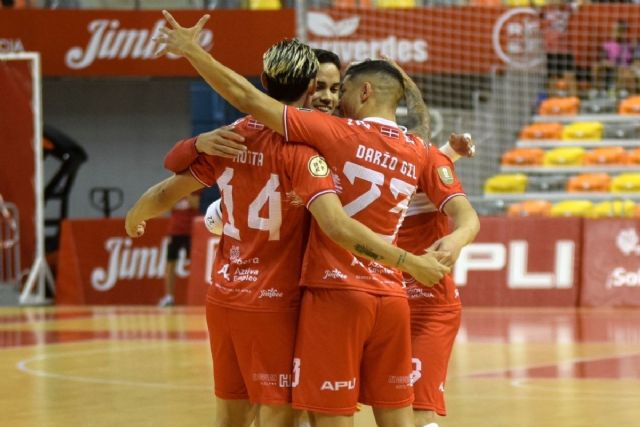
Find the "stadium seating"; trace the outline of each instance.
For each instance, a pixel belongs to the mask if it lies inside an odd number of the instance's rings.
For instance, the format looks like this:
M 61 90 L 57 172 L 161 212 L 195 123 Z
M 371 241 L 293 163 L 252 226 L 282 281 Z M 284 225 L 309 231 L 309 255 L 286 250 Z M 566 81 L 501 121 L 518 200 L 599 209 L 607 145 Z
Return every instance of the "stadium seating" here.
M 564 126 L 562 133 L 562 140 L 601 140 L 604 130 L 604 125 L 600 122 L 576 122 L 571 124 Z
M 501 162 L 504 165 L 542 165 L 543 163 L 545 153 L 542 149 L 530 148 L 517 148 L 510 150 L 503 154 Z
M 567 192 L 606 192 L 610 190 L 611 183 L 611 179 L 608 174 L 593 173 L 588 174 L 583 174 L 571 177 L 569 179 L 567 183 Z
M 568 200 L 559 202 L 553 205 L 551 212 L 551 216 L 556 217 L 586 217 L 589 213 L 593 207 L 593 202 L 586 200 Z
M 585 150 L 580 147 L 559 147 L 545 152 L 544 161 L 544 165 L 549 166 L 577 166 L 582 165 L 585 154 Z
M 497 193 L 524 193 L 527 185 L 527 176 L 523 174 L 503 174 L 491 177 L 485 181 L 484 190 L 486 194 Z
M 632 96 L 622 101 L 619 106 L 619 113 L 623 115 L 636 114 L 640 114 L 640 96 Z
M 576 97 L 553 97 L 545 100 L 540 104 L 539 111 L 539 115 L 576 115 L 580 106 L 580 99 Z
M 586 153 L 584 159 L 584 165 L 622 165 L 627 163 L 628 154 L 623 147 L 601 147 L 592 150 Z
M 591 218 L 605 218 L 618 217 L 633 218 L 636 213 L 636 205 L 633 201 L 627 200 L 617 200 L 613 201 L 606 201 L 594 205 L 588 215 Z
M 508 208 L 507 215 L 510 217 L 533 216 L 531 217 L 550 216 L 551 214 L 552 205 L 550 202 L 543 200 L 528 200 L 522 202 L 516 203 L 512 205 Z
M 562 138 L 563 125 L 559 123 L 536 123 L 527 126 L 521 130 L 520 139 L 527 140 L 543 140 L 547 139 L 552 140 L 558 140 Z
M 611 186 L 611 191 L 614 192 L 628 193 L 631 192 L 640 192 L 640 173 L 628 173 L 616 176 L 612 181 Z

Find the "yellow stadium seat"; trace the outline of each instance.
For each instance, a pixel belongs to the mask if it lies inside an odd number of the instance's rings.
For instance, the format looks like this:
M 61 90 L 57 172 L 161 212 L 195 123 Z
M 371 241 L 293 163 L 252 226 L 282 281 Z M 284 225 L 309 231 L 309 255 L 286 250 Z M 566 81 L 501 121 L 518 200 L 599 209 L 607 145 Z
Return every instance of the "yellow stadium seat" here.
M 588 200 L 567 200 L 556 203 L 551 210 L 551 216 L 556 217 L 585 217 L 589 215 L 589 213 L 593 207 L 593 203 Z
M 513 7 L 529 7 L 534 6 L 538 7 L 546 5 L 546 0 L 532 0 L 534 1 L 526 0 L 507 0 L 507 5 Z
M 562 140 L 601 140 L 604 130 L 604 124 L 600 122 L 575 122 L 564 127 L 562 133 Z
M 249 5 L 249 9 L 254 10 L 274 10 L 281 9 L 282 6 L 280 0 L 249 0 L 248 5 Z
M 544 160 L 544 165 L 549 166 L 577 166 L 582 165 L 585 153 L 584 149 L 580 147 L 562 147 L 560 148 L 556 148 L 546 152 Z
M 375 5 L 379 8 L 412 8 L 416 6 L 415 0 L 377 0 Z
M 619 193 L 624 192 L 640 192 L 640 173 L 628 173 L 619 175 L 613 178 L 611 186 L 611 192 L 615 192 Z
M 633 201 L 627 200 L 620 200 L 618 201 L 607 201 L 599 203 L 593 206 L 588 216 L 591 218 L 609 218 L 613 217 L 634 218 L 636 210 L 636 205 Z
M 526 189 L 528 179 L 526 175 L 522 174 L 501 174 L 503 175 L 498 175 L 488 178 L 485 182 L 484 189 L 485 193 L 524 193 Z

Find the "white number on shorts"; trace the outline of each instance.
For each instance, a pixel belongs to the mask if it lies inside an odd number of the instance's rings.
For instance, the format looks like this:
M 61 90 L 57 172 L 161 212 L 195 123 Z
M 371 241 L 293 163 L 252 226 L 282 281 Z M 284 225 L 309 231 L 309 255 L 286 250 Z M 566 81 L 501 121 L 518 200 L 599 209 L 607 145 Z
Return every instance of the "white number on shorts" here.
M 300 370 L 301 362 L 300 358 L 293 358 L 293 373 L 292 388 L 297 386 L 299 385 L 300 377 Z
M 343 172 L 351 184 L 354 184 L 356 177 L 371 183 L 370 189 L 344 206 L 345 212 L 352 217 L 366 208 L 382 195 L 380 187 L 384 184 L 384 174 L 348 161 L 344 165 Z M 392 178 L 390 182 L 390 190 L 394 198 L 398 201 L 397 205 L 389 211 L 393 213 L 399 213 L 400 215 L 394 234 L 390 236 L 382 236 L 386 240 L 393 241 L 401 224 L 401 222 L 408 207 L 410 199 L 416 190 L 416 186 L 396 178 Z
M 413 385 L 421 378 L 422 364 L 421 360 L 418 358 L 412 358 L 412 364 L 414 368 L 410 376 L 410 384 Z
M 271 174 L 269 179 L 256 198 L 249 206 L 248 219 L 248 227 L 257 230 L 269 231 L 269 240 L 279 240 L 282 220 L 281 205 L 281 193 L 276 191 L 280 184 L 278 174 Z M 227 167 L 217 180 L 217 183 L 223 195 L 223 201 L 226 208 L 228 222 L 225 222 L 223 229 L 224 234 L 237 240 L 241 240 L 240 231 L 235 225 L 234 218 L 233 187 L 230 183 L 234 174 L 234 169 Z M 261 217 L 259 213 L 263 206 L 268 203 L 268 218 Z

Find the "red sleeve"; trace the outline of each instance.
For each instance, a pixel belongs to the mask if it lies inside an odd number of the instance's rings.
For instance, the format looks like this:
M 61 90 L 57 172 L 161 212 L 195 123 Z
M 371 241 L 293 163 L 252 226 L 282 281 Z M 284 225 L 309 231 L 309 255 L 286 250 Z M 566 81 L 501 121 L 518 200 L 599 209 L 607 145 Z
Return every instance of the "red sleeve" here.
M 348 126 L 345 120 L 318 111 L 285 106 L 283 120 L 284 124 L 285 140 L 288 142 L 294 142 L 303 143 L 323 153 L 333 149 L 337 149 L 336 145 L 344 136 L 348 134 Z
M 215 161 L 216 157 L 207 155 L 200 155 L 196 157 L 194 162 L 189 166 L 189 170 L 193 177 L 205 186 L 209 187 L 213 186 L 216 182 L 215 167 Z
M 447 202 L 453 198 L 460 195 L 465 196 L 465 192 L 459 179 L 455 173 L 455 169 L 453 164 L 449 157 L 439 151 L 436 147 L 431 146 L 426 149 L 425 166 L 419 179 L 419 186 L 423 190 L 439 211 L 442 211 Z
M 287 168 L 292 181 L 292 185 L 295 193 L 307 207 L 319 196 L 326 193 L 336 192 L 330 169 L 323 157 L 319 155 L 317 151 L 309 147 L 302 145 L 293 145 L 285 147 L 288 149 L 286 159 L 287 163 Z
M 192 138 L 184 139 L 178 142 L 166 155 L 164 161 L 164 167 L 169 170 L 177 174 L 187 170 L 191 164 L 195 161 L 198 156 L 195 146 L 197 136 Z

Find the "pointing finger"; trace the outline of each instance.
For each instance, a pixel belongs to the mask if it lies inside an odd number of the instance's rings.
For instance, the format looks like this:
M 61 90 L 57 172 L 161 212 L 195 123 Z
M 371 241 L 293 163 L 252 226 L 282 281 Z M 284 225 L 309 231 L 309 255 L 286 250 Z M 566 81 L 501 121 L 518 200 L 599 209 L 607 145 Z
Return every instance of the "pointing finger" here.
M 182 28 L 174 18 L 167 10 L 163 10 L 162 13 L 165 18 L 167 21 L 171 26 L 171 27 L 175 29 Z

